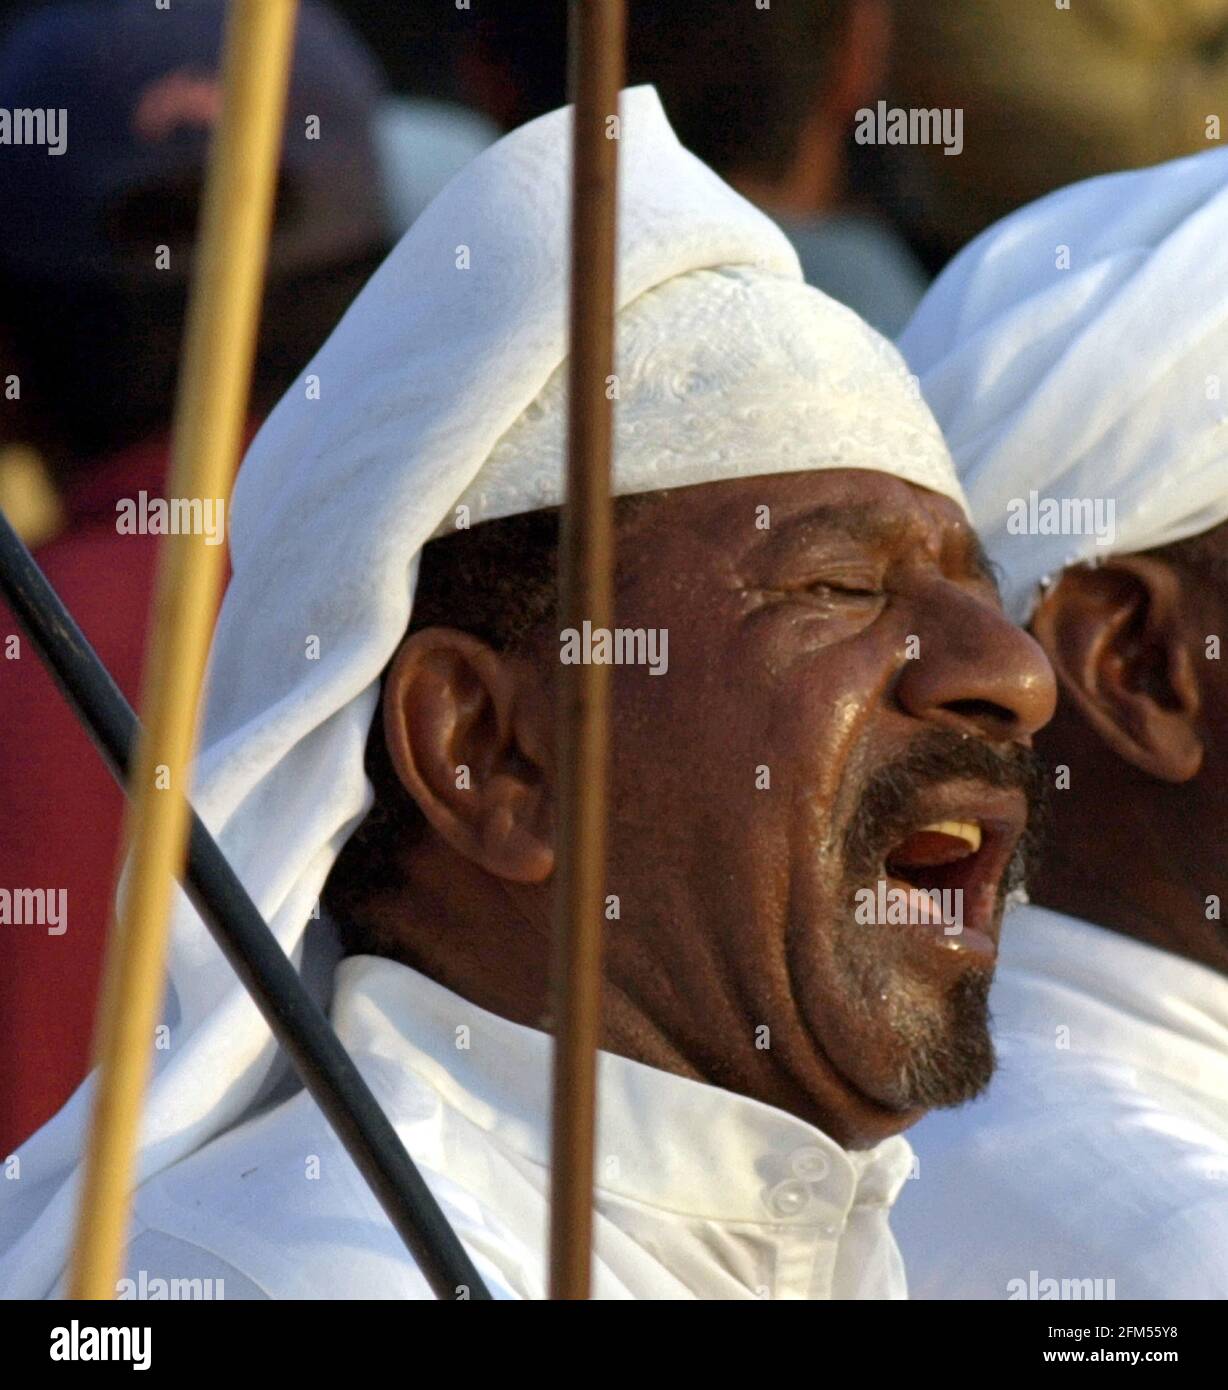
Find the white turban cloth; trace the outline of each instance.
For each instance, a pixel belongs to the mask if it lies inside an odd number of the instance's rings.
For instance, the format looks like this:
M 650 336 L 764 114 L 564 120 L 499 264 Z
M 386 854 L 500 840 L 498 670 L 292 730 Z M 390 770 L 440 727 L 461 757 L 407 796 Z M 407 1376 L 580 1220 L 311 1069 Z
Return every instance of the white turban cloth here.
M 284 948 L 302 970 L 308 923 L 338 852 L 372 803 L 362 759 L 382 672 L 407 631 L 420 548 L 452 526 L 461 503 L 471 524 L 562 502 L 571 110 L 543 116 L 489 148 L 453 180 L 410 229 L 253 441 L 237 479 L 229 528 L 233 571 L 210 654 L 210 693 L 192 800 Z M 737 477 L 831 468 L 880 469 L 965 504 L 942 438 L 896 351 L 848 310 L 802 284 L 796 257 L 783 233 L 678 144 L 651 87 L 622 94 L 615 491 L 624 494 Z M 171 1046 L 156 1053 L 138 1160 L 142 1181 L 199 1147 L 266 1099 L 279 1078 L 276 1047 L 265 1024 L 186 899 L 176 902 L 167 1009 Z M 51 1288 L 65 1260 L 93 1079 L 20 1151 L 21 1179 L 0 1184 L 0 1294 L 37 1297 Z
M 1015 620 L 1027 622 L 1044 587 L 1071 564 L 1146 550 L 1206 532 L 1228 518 L 1228 150 L 1215 150 L 1150 168 L 1091 179 L 1063 189 L 1007 217 L 976 239 L 952 261 L 926 296 L 898 342 L 946 436 L 986 549 L 1004 573 L 1003 598 Z M 1113 522 L 1096 530 L 1085 524 L 1099 501 L 1099 517 Z M 1036 534 L 1064 524 L 1068 533 Z

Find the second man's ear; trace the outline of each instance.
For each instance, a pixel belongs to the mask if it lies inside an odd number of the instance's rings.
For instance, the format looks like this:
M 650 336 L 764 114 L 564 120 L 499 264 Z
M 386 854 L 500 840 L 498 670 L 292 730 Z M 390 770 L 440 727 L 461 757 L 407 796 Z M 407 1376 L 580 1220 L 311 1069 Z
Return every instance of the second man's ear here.
M 1049 655 L 1064 696 L 1079 710 L 1087 724 L 1119 756 L 1153 777 L 1178 784 L 1197 775 L 1205 752 L 1199 725 L 1201 694 L 1190 636 L 1183 621 L 1181 576 L 1170 564 L 1144 555 L 1116 556 L 1097 568 L 1082 566 L 1069 568 L 1039 606 L 1031 630 Z
M 400 780 L 432 828 L 452 849 L 498 878 L 521 883 L 541 883 L 553 873 L 553 811 L 548 753 L 551 722 L 544 694 L 528 665 L 498 652 L 471 634 L 434 626 L 409 635 L 401 645 L 386 676 L 384 690 L 384 733 L 390 758 Z

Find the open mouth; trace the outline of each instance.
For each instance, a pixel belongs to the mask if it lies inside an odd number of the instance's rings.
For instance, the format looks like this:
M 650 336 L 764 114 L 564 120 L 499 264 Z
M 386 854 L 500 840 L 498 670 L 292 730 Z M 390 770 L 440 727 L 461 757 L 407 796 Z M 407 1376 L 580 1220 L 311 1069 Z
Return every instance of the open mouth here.
M 883 863 L 883 876 L 891 890 L 906 895 L 909 910 L 907 922 L 928 928 L 934 941 L 952 952 L 992 957 L 996 954 L 1003 878 L 1024 826 L 1025 810 L 1021 798 L 1014 794 L 1006 799 L 994 798 L 993 815 L 973 814 L 970 807 L 910 829 L 889 851 Z
M 888 855 L 885 864 L 888 874 L 920 889 L 966 889 L 970 886 L 971 876 L 984 842 L 984 833 L 978 821 L 943 820 L 923 826 L 907 835 Z

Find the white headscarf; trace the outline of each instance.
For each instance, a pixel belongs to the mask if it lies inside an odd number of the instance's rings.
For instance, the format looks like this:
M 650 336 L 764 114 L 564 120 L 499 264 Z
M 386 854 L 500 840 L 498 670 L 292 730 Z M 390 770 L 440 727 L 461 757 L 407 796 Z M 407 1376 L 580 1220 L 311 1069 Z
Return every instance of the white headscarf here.
M 362 758 L 382 672 L 408 627 L 419 550 L 432 535 L 451 529 L 457 504 L 470 507 L 470 524 L 561 502 L 571 113 L 563 109 L 515 131 L 461 171 L 409 231 L 256 437 L 236 481 L 230 529 L 233 569 L 211 655 L 209 704 L 192 800 L 285 949 L 301 966 L 306 924 L 340 848 L 371 804 Z M 948 453 L 897 352 L 852 313 L 801 283 L 796 258 L 783 233 L 678 144 L 651 87 L 622 94 L 616 492 L 629 493 L 735 477 L 829 468 L 886 470 L 965 505 Z M 265 1024 L 186 900 L 180 900 L 171 950 L 170 1049 L 159 1053 L 145 1115 L 139 1174 L 147 1179 L 232 1125 L 266 1089 L 277 1052 Z M 0 1294 L 35 1297 L 50 1289 L 64 1262 L 92 1085 L 88 1079 L 65 1108 L 21 1150 L 21 1180 L 0 1183 Z
M 1027 621 L 1044 583 L 1072 563 L 1148 549 L 1205 532 L 1228 518 L 1228 150 L 1216 150 L 1151 168 L 1101 177 L 1059 191 L 1006 218 L 969 244 L 933 285 L 898 342 L 947 438 L 986 548 L 1004 572 L 1003 598 L 1015 619 Z M 1101 544 L 1094 534 L 1019 534 L 1022 501 L 1038 522 L 1044 499 L 1113 502 L 1111 539 Z

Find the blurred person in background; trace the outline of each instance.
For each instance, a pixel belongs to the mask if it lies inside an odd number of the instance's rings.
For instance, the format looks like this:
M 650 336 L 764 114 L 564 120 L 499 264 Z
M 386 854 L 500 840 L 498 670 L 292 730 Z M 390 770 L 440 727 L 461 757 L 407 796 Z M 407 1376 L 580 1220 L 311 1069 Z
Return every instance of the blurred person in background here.
M 938 280 L 899 343 L 950 443 L 987 551 L 1000 570 L 1004 603 L 1044 646 L 1059 680 L 1059 712 L 1035 743 L 1049 771 L 1053 833 L 1030 888 L 1033 902 L 1008 916 L 991 1001 L 999 1069 L 986 1097 L 966 1109 L 928 1116 L 913 1133 L 920 1169 L 897 1220 L 913 1296 L 960 1299 L 1053 1297 L 1072 1282 L 1119 1299 L 1228 1298 L 1228 798 L 1228 446 L 1222 377 L 1228 362 L 1228 149 L 1163 164 L 1082 182 L 1015 213 L 964 251 Z
M 55 486 L 64 529 L 36 553 L 40 564 L 129 700 L 137 702 L 158 536 L 118 532 L 118 507 L 162 496 L 169 460 L 169 432 L 209 137 L 219 116 L 223 0 L 181 0 L 167 11 L 138 0 L 43 5 L 8 30 L 0 55 L 0 108 L 64 110 L 67 130 L 62 154 L 34 144 L 0 146 L 0 298 L 11 342 L 2 369 L 20 377 L 20 421 L 5 400 L 3 439 L 41 452 Z M 0 1089 L 0 1153 L 7 1153 L 63 1104 L 87 1070 L 94 1006 L 117 861 L 123 797 L 24 636 L 14 658 L 0 659 L 0 888 L 66 890 L 66 930 L 28 923 L 0 925 L 0 1025 L 5 1043 Z M 383 84 L 372 59 L 325 4 L 306 0 L 300 13 L 251 407 L 253 423 L 288 389 L 387 249 L 387 232 L 373 128 Z M 14 617 L 0 607 L 0 639 L 21 633 Z
M 892 212 L 933 275 L 965 244 L 996 220 L 1050 191 L 1089 176 L 1148 165 L 1203 150 L 1222 139 L 1219 126 L 1228 120 L 1228 0 L 1080 0 L 1067 6 L 1011 0 L 928 0 L 897 6 L 890 86 L 892 101 L 903 108 L 950 108 L 964 111 L 964 149 L 958 157 L 947 157 L 938 145 L 879 146 Z
M 901 329 L 926 288 L 927 276 L 887 223 L 847 203 L 849 137 L 857 111 L 881 96 L 892 30 L 889 0 L 791 0 L 762 9 L 741 0 L 711 0 L 700 8 L 662 4 L 657 0 L 628 0 L 627 84 L 653 84 L 682 143 L 782 226 L 796 247 L 807 281 L 849 306 L 880 331 L 892 336 Z M 566 101 L 566 3 L 544 0 L 532 7 L 502 6 L 490 13 L 472 13 L 468 44 L 458 59 L 461 88 L 506 131 Z
M 500 129 L 490 117 L 473 108 L 458 79 L 458 57 L 475 21 L 472 11 L 430 0 L 335 0 L 336 7 L 379 59 L 391 89 L 378 108 L 376 126 L 391 238 L 398 239 L 455 174 L 499 137 Z

